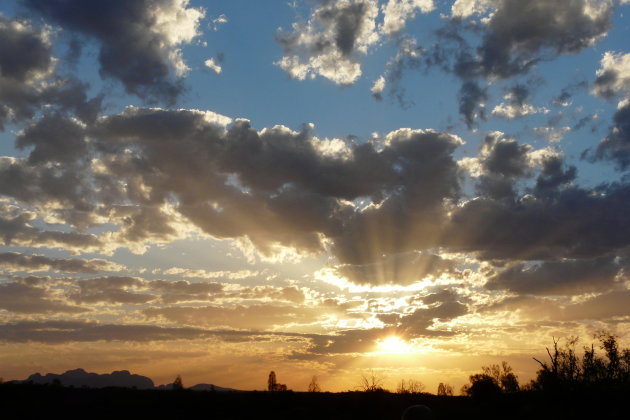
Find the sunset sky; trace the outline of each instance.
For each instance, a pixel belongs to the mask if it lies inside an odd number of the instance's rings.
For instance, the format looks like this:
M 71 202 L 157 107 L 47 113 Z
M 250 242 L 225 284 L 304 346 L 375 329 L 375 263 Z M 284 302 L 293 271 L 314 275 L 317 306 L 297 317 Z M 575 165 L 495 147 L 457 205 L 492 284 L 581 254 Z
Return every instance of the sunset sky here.
M 450 382 L 457 391 L 483 365 L 508 361 L 523 383 L 532 378 L 538 366 L 531 356 L 543 355 L 554 337 L 581 336 L 580 349 L 601 329 L 618 335 L 622 346 L 630 346 L 630 0 L 4 0 L 0 1 L 0 378 L 7 380 L 77 368 L 100 373 L 126 369 L 165 384 L 181 374 L 185 384 L 206 383 L 241 389 L 264 389 L 270 369 L 292 390 L 306 390 L 313 374 L 328 392 L 355 389 L 363 372 L 375 371 L 392 390 L 400 379 L 420 380 L 434 393 L 439 382 Z

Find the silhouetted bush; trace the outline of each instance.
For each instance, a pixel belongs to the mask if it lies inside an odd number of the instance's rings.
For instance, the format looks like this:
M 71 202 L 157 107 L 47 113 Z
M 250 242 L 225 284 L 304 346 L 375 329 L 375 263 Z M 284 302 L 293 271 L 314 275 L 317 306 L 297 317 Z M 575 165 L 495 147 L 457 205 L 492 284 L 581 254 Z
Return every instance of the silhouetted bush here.
M 575 347 L 579 340 L 576 336 L 567 339 L 563 347 L 559 347 L 559 340 L 554 340 L 553 350 L 547 349 L 549 361 L 543 362 L 534 358 L 541 366 L 537 373 L 537 377 L 532 383 L 532 389 L 544 391 L 571 391 L 592 388 L 608 389 L 617 388 L 630 388 L 630 349 L 624 349 L 620 350 L 615 336 L 606 332 L 600 332 L 596 337 L 600 343 L 600 348 L 604 350 L 605 358 L 597 355 L 593 344 L 589 347 L 584 347 L 584 353 L 581 359 L 575 351 Z

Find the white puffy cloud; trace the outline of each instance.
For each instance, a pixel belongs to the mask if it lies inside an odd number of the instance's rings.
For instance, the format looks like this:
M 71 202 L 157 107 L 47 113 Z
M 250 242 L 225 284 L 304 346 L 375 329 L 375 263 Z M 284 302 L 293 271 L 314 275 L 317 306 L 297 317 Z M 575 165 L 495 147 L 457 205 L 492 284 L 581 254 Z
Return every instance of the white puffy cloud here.
M 413 19 L 418 11 L 422 13 L 429 13 L 435 9 L 434 0 L 388 0 L 386 4 L 382 6 L 383 16 L 384 14 L 383 23 L 380 29 L 387 35 L 392 35 L 397 33 L 404 29 L 407 21 Z
M 285 48 L 285 54 L 276 64 L 294 78 L 302 80 L 308 77 L 321 76 L 337 84 L 347 85 L 355 82 L 362 74 L 360 59 L 380 38 L 375 24 L 379 9 L 377 0 L 334 0 L 315 7 L 309 19 L 305 23 L 297 22 L 293 24 L 292 32 L 279 34 L 277 40 Z
M 222 72 L 222 68 L 220 64 L 216 62 L 213 58 L 212 58 L 205 60 L 204 65 L 215 72 L 216 74 L 220 74 Z
M 596 73 L 597 78 L 592 88 L 593 94 L 606 98 L 611 98 L 617 96 L 623 96 L 630 97 L 630 53 L 624 54 L 607 51 L 603 56 L 600 63 L 600 67 Z

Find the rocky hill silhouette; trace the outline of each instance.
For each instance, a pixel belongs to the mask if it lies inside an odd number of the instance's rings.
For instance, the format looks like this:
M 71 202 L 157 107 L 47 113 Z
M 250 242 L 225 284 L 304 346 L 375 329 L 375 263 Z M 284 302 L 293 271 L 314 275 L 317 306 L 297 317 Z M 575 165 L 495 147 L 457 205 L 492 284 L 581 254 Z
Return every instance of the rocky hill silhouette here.
M 32 374 L 26 380 L 26 382 L 31 382 L 35 384 L 49 384 L 58 383 L 64 386 L 85 387 L 92 388 L 121 387 L 143 389 L 152 389 L 156 387 L 150 378 L 141 375 L 133 374 L 126 370 L 119 371 L 115 371 L 110 374 L 100 374 L 87 372 L 83 369 L 79 368 L 73 370 L 69 370 L 64 373 L 60 374 L 49 373 L 45 375 L 38 373 Z
M 65 386 L 92 388 L 121 387 L 127 388 L 146 389 L 168 390 L 172 389 L 172 384 L 166 384 L 155 386 L 154 382 L 149 378 L 138 374 L 131 374 L 128 370 L 115 371 L 110 374 L 100 374 L 88 372 L 81 368 L 69 370 L 61 374 L 48 373 L 44 375 L 37 373 L 31 375 L 25 380 L 20 382 L 30 383 L 43 385 L 48 384 L 57 384 Z M 202 383 L 186 388 L 195 391 L 213 391 L 222 392 L 239 391 L 235 389 L 222 387 L 212 384 L 208 384 Z

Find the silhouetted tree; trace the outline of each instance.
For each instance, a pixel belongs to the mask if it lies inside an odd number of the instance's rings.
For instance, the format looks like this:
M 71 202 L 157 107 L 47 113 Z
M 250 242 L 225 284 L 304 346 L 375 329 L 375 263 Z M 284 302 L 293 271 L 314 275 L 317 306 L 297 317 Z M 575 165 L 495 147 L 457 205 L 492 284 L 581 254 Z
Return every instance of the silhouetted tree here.
M 476 399 L 483 400 L 491 399 L 496 397 L 502 393 L 512 393 L 520 390 L 517 377 L 508 363 L 504 361 L 501 365 L 482 366 L 482 373 L 472 375 L 469 377 L 470 385 L 465 385 L 462 389 L 462 394 L 469 395 Z
M 383 378 L 372 370 L 368 374 L 364 373 L 361 375 L 360 384 L 358 388 L 365 392 L 371 392 L 384 391 L 383 386 L 383 382 L 384 382 Z
M 315 376 L 313 376 L 311 381 L 308 387 L 308 392 L 319 392 L 321 391 L 320 386 L 318 383 L 317 377 Z
M 602 387 L 630 387 L 630 349 L 620 349 L 616 337 L 608 332 L 599 332 L 595 337 L 599 340 L 601 349 L 605 351 L 605 358 L 599 357 L 596 353 L 593 343 L 590 347 L 584 347 L 584 354 L 580 361 L 575 351 L 575 346 L 579 339 L 572 337 L 567 339 L 564 347 L 558 347 L 559 340 L 553 339 L 553 350 L 547 349 L 549 360 L 544 362 L 533 358 L 541 365 L 536 378 L 532 383 L 532 388 L 545 391 L 560 390 L 569 390 L 593 386 Z
M 437 395 L 440 396 L 453 396 L 453 389 L 451 385 L 447 383 L 440 383 L 438 386 Z
M 172 385 L 172 389 L 175 390 L 183 390 L 184 388 L 182 379 L 180 375 L 177 375 L 176 379 L 175 380 Z
M 402 379 L 399 383 L 397 387 L 397 393 L 404 394 L 411 394 L 420 393 L 424 391 L 425 385 L 419 381 L 414 380 L 412 379 L 406 380 Z

